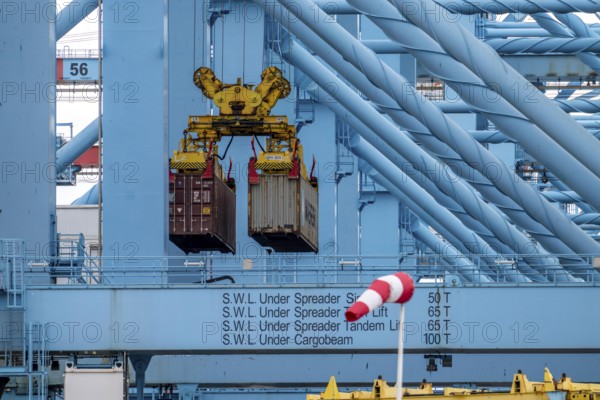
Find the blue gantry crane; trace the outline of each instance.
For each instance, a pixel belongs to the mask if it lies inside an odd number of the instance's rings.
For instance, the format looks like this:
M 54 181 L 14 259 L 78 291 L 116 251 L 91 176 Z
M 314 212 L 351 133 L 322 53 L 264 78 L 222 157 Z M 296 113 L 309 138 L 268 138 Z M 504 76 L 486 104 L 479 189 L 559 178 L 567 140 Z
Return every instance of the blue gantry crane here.
M 502 385 L 517 371 L 566 371 L 575 381 L 598 382 L 599 327 L 594 306 L 600 280 L 600 170 L 598 58 L 598 2 L 591 1 L 333 0 L 282 0 L 74 1 L 65 5 L 46 0 L 0 2 L 0 188 L 0 341 L 0 380 L 5 398 L 69 399 L 83 370 L 124 383 L 131 398 L 304 398 L 307 391 L 323 387 L 332 374 L 342 386 L 369 386 L 375 377 L 394 375 L 398 317 L 393 304 L 380 308 L 355 325 L 343 321 L 343 312 L 375 277 L 401 270 L 416 281 L 415 298 L 407 305 L 405 381 Z M 96 93 L 97 117 L 69 142 L 56 142 L 57 107 L 64 107 L 59 94 L 88 88 Z M 56 206 L 57 179 L 96 142 L 98 147 L 97 184 L 72 207 Z M 84 19 L 98 27 L 99 50 L 84 58 L 61 54 L 57 63 L 56 43 Z M 187 229 L 209 218 L 229 226 L 226 246 L 205 234 L 172 242 L 175 213 Z M 229 185 L 227 202 L 206 187 L 209 178 Z M 286 176 L 259 186 L 257 168 L 267 176 Z M 302 153 L 314 155 L 312 168 L 303 167 Z M 193 169 L 183 155 L 202 159 Z M 299 231 L 315 235 L 297 242 Z M 179 181 L 185 190 L 169 189 Z

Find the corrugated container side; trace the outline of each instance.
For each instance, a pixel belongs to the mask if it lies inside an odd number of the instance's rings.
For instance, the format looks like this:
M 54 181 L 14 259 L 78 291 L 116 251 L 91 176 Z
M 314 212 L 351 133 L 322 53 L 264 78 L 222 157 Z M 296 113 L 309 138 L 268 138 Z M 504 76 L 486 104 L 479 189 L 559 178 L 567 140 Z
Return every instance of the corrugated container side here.
M 261 175 L 258 184 L 249 186 L 249 215 L 249 235 L 262 245 L 271 247 L 277 251 L 285 252 L 306 251 L 318 252 L 318 195 L 316 191 L 309 183 L 302 179 L 291 179 L 286 175 Z
M 215 250 L 223 252 L 235 252 L 235 193 L 219 178 L 203 178 L 201 174 L 174 174 L 174 186 L 170 195 L 170 240 L 187 253 L 205 250 Z
M 236 231 L 236 197 L 235 192 L 219 179 L 215 179 L 214 191 L 215 197 L 215 201 L 213 204 L 213 212 L 215 220 L 215 231 L 219 233 L 223 242 L 227 243 L 231 251 L 235 253 Z
M 303 179 L 300 179 L 300 194 L 301 204 L 300 231 L 303 236 L 318 249 L 318 192 L 310 183 Z

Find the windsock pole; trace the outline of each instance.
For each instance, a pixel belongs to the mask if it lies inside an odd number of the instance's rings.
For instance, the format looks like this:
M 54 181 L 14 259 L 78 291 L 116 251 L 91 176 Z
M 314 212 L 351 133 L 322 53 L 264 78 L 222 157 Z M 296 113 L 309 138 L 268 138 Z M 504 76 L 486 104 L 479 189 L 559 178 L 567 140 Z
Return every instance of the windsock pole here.
M 402 389 L 403 367 L 404 345 L 404 326 L 405 312 L 404 303 L 401 303 L 400 306 L 399 335 L 398 344 L 397 371 L 396 390 L 396 400 L 402 400 Z
M 404 341 L 404 320 L 405 316 L 404 303 L 410 300 L 415 289 L 413 280 L 409 275 L 403 272 L 397 273 L 377 278 L 357 300 L 345 313 L 346 320 L 350 322 L 354 322 L 375 309 L 381 306 L 386 302 L 395 303 L 400 303 L 400 310 L 399 329 L 396 392 L 396 400 L 402 400 L 402 384 Z

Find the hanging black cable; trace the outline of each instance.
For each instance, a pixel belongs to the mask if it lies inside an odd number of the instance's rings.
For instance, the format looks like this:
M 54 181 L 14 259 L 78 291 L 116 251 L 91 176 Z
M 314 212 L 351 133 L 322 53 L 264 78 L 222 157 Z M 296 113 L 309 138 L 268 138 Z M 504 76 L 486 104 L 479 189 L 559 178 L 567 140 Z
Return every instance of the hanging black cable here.
M 234 136 L 231 136 L 230 140 L 226 147 L 223 155 L 222 156 L 218 156 L 219 159 L 222 160 L 224 159 L 231 145 L 234 138 Z
M 254 137 L 254 138 L 260 148 L 263 152 L 267 152 L 265 150 L 256 136 L 255 134 Z

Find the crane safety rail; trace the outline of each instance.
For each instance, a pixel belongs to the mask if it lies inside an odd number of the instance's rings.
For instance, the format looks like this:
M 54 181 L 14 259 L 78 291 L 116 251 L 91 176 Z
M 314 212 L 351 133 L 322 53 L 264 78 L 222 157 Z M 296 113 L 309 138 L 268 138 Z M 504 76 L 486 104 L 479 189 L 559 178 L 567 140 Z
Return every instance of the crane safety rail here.
M 259 285 L 366 285 L 379 276 L 399 271 L 408 272 L 417 282 L 443 286 L 481 286 L 574 285 L 591 286 L 600 285 L 600 274 L 594 266 L 599 266 L 600 256 L 582 256 L 574 260 L 570 267 L 568 257 L 540 257 L 540 265 L 523 267 L 519 257 L 514 255 L 492 261 L 489 257 L 477 257 L 466 263 L 464 258 L 451 260 L 446 256 L 348 256 L 327 256 L 296 254 L 259 256 L 239 259 L 235 266 L 226 263 L 218 254 L 212 257 L 101 257 L 93 258 L 94 269 L 86 268 L 80 264 L 60 265 L 32 260 L 25 261 L 24 282 L 27 287 L 51 286 L 56 288 L 86 285 L 106 287 L 154 286 L 163 287 L 187 285 L 240 285 L 244 286 Z M 449 265 L 449 262 L 461 263 L 460 267 Z
M 98 49 L 82 49 L 72 48 L 65 46 L 61 49 L 56 49 L 56 58 L 96 58 L 96 59 L 100 57 L 101 53 Z

